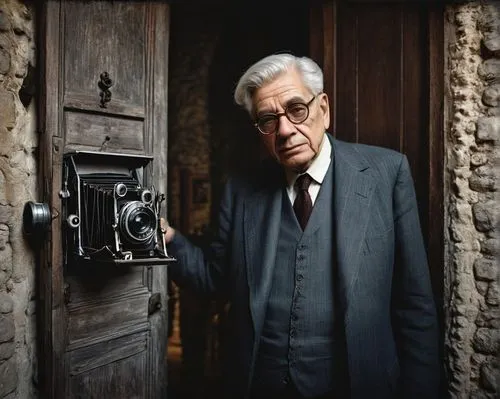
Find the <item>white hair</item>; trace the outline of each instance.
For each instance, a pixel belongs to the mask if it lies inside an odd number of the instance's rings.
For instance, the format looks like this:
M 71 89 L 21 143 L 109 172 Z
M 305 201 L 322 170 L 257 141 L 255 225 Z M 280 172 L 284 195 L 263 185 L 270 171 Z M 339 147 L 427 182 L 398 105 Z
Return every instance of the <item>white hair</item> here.
M 305 57 L 299 57 L 286 53 L 281 53 L 268 56 L 258 61 L 247 69 L 239 80 L 235 90 L 234 97 L 235 102 L 244 108 L 251 116 L 253 107 L 252 98 L 255 90 L 274 80 L 280 75 L 294 68 L 300 75 L 305 85 L 315 96 L 323 91 L 323 72 L 316 62 L 309 58 Z

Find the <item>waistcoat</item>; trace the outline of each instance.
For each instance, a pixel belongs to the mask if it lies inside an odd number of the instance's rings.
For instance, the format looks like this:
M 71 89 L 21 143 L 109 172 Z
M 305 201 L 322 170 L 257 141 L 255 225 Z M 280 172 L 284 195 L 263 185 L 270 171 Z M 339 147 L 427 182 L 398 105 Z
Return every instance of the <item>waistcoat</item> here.
M 334 288 L 334 277 L 333 182 L 332 162 L 325 177 L 312 211 L 309 221 L 304 231 L 300 227 L 287 194 L 284 189 L 281 222 L 273 278 L 259 348 L 253 382 L 253 391 L 266 393 L 278 391 L 291 380 L 304 396 L 316 396 L 332 390 L 334 386 L 335 343 L 334 324 L 335 319 Z

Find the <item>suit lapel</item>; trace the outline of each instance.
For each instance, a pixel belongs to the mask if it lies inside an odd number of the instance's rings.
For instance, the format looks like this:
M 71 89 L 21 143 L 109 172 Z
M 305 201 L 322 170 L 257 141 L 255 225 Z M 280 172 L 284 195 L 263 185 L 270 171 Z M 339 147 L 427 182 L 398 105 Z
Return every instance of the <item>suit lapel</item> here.
M 245 201 L 244 216 L 245 255 L 250 296 L 250 308 L 254 325 L 256 336 L 260 334 L 269 292 L 271 287 L 280 225 L 283 187 L 279 182 L 256 192 Z
M 353 147 L 333 139 L 335 166 L 334 196 L 335 216 L 335 231 L 337 255 L 339 299 L 344 310 L 347 308 L 354 283 L 358 276 L 360 265 L 359 257 L 361 252 L 361 248 L 368 225 L 370 205 L 373 194 L 374 182 L 368 165 L 361 154 L 357 153 Z

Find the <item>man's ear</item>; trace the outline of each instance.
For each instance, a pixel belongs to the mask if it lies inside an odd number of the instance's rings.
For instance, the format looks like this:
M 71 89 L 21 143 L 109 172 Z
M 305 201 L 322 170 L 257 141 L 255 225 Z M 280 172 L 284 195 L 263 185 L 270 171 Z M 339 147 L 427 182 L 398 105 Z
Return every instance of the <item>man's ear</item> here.
M 328 95 L 326 93 L 322 93 L 319 98 L 320 104 L 319 102 L 320 108 L 323 116 L 324 126 L 325 131 L 329 128 L 330 124 L 330 111 Z

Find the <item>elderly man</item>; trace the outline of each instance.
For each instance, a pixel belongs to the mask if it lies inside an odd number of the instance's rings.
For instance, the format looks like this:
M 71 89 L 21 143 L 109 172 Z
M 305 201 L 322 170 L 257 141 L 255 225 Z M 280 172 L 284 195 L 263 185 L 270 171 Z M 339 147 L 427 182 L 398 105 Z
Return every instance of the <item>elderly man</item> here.
M 437 397 L 439 372 L 437 322 L 413 184 L 407 159 L 403 154 L 384 148 L 341 142 L 326 132 L 330 124 L 329 101 L 323 90 L 323 74 L 318 65 L 309 58 L 277 53 L 253 64 L 241 77 L 235 91 L 235 101 L 247 110 L 270 157 L 256 166 L 252 174 L 236 176 L 228 180 L 220 206 L 218 234 L 209 251 L 201 251 L 165 222 L 165 238 L 169 250 L 179 261 L 168 269 L 175 281 L 207 293 L 224 292 L 230 304 L 228 345 L 224 384 L 229 398 L 430 398 Z

